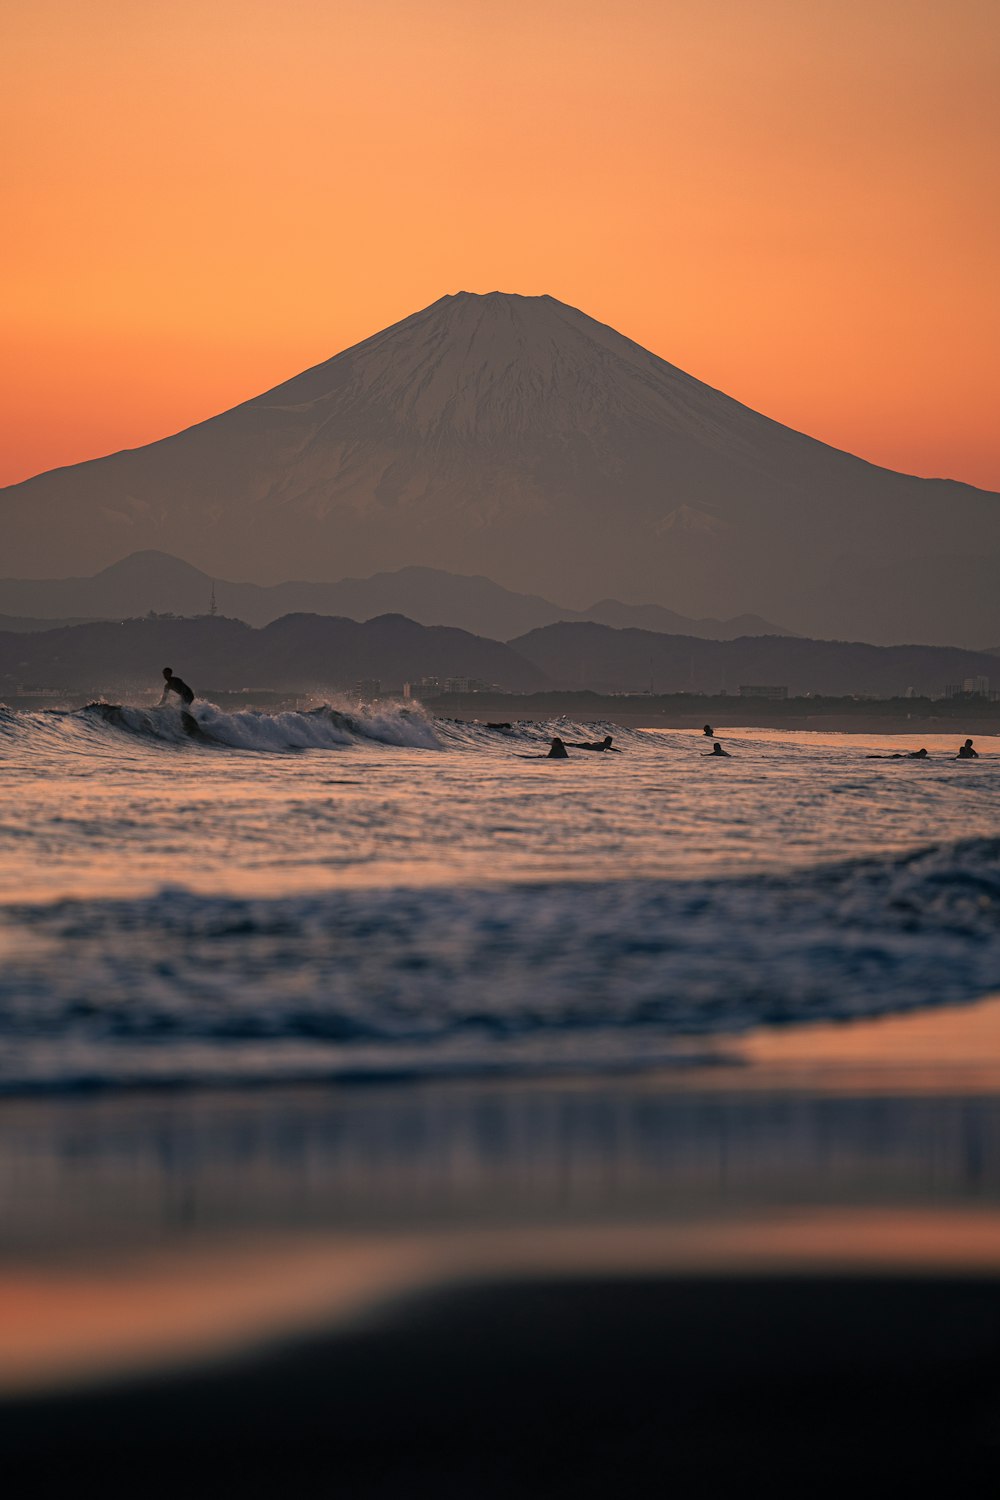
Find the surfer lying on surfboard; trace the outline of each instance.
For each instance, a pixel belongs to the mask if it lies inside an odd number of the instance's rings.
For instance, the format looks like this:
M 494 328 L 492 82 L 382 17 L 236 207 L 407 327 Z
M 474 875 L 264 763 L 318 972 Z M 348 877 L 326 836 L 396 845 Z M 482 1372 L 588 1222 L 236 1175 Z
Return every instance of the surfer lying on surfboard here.
M 612 745 L 612 735 L 607 735 L 602 742 L 570 742 L 572 748 L 595 752 L 601 752 L 620 753 L 622 752 Z

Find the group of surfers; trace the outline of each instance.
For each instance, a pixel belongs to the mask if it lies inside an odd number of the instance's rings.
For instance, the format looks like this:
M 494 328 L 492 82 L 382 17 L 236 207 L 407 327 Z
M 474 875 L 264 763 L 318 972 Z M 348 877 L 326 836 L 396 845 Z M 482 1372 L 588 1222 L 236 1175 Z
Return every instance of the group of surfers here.
M 546 759 L 568 759 L 568 747 L 588 751 L 613 751 L 619 753 L 612 744 L 612 736 L 607 735 L 602 742 L 587 742 L 566 744 L 559 736 L 553 737 Z M 911 752 L 896 752 L 887 756 L 869 755 L 868 759 L 929 759 L 929 752 L 925 747 Z M 953 759 L 964 760 L 979 758 L 971 738 L 967 738 L 959 748 L 957 754 Z M 711 751 L 706 753 L 707 758 L 729 757 L 731 753 L 723 748 L 720 742 L 715 740 Z M 711 725 L 706 724 L 703 729 L 703 734 L 709 738 L 713 738 L 714 732 Z
M 546 759 L 569 759 L 568 750 L 572 749 L 598 753 L 622 753 L 613 743 L 613 736 L 607 735 L 599 742 L 565 742 L 558 735 L 552 738 Z M 173 673 L 172 667 L 165 667 L 162 674 L 165 680 L 160 706 L 165 705 L 171 692 L 180 699 L 185 709 L 194 701 L 195 694 L 185 682 Z M 897 752 L 889 756 L 868 756 L 872 759 L 927 759 L 929 754 L 925 747 L 911 752 Z M 954 759 L 968 759 L 979 758 L 972 739 L 967 738 Z M 709 758 L 729 757 L 731 753 L 724 749 L 719 741 L 715 740 L 711 751 L 706 753 Z M 710 723 L 703 726 L 703 733 L 705 737 L 714 739 L 714 732 Z M 488 727 L 507 728 L 507 725 L 491 725 Z

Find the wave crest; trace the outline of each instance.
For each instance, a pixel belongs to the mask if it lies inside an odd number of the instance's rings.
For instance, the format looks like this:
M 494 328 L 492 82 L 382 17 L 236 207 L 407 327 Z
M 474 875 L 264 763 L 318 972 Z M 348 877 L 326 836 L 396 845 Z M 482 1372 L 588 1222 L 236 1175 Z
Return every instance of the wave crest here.
M 326 705 L 309 710 L 271 713 L 249 709 L 228 712 L 209 702 L 195 702 L 187 711 L 173 706 L 143 708 L 95 703 L 79 711 L 79 716 L 144 740 L 179 745 L 194 743 L 228 749 L 275 753 L 311 749 L 335 749 L 361 743 L 428 749 L 441 748 L 433 723 L 420 708 L 395 705 L 349 710 Z

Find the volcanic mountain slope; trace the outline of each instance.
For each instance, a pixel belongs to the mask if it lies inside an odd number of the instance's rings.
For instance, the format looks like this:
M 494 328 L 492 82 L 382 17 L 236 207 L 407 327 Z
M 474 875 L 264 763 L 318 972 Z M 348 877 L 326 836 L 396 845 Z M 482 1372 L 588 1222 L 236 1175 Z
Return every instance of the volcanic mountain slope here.
M 510 589 L 548 594 L 579 608 L 600 596 L 658 603 L 694 616 L 761 612 L 802 633 L 977 645 L 1000 632 L 1000 497 L 952 481 L 921 480 L 880 469 L 773 422 L 692 378 L 616 332 L 552 298 L 458 292 L 259 397 L 159 443 L 46 474 L 0 492 L 6 574 L 36 576 L 92 570 L 138 548 L 160 548 L 190 557 L 212 573 L 269 581 L 298 576 L 340 576 L 416 565 L 490 577 Z

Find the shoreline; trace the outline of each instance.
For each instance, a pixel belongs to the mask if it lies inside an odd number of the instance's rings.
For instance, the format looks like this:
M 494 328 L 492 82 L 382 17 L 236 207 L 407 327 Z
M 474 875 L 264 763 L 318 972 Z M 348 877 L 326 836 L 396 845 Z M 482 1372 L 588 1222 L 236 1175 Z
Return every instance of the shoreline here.
M 712 1066 L 622 1075 L 428 1083 L 0 1102 L 0 1327 L 0 1456 L 10 1477 L 63 1483 L 87 1469 L 124 1491 L 151 1470 L 197 1494 L 238 1481 L 253 1494 L 311 1482 L 323 1465 L 354 1500 L 428 1493 L 448 1500 L 629 1494 L 673 1476 L 694 1489 L 744 1483 L 752 1472 L 801 1484 L 821 1455 L 824 1478 L 887 1477 L 972 1476 L 995 1465 L 995 1374 L 1000 1354 L 1000 996 L 969 1005 L 731 1035 Z
M 664 710 L 646 712 L 608 708 L 587 713 L 561 708 L 547 712 L 543 710 L 511 711 L 511 722 L 550 722 L 562 718 L 577 722 L 614 723 L 628 729 L 667 729 L 701 734 L 705 721 L 711 721 L 715 735 L 758 731 L 893 736 L 934 734 L 956 738 L 956 745 L 969 734 L 974 738 L 988 738 L 1000 735 L 1000 721 L 995 717 L 978 719 L 973 716 L 959 721 L 918 714 L 904 720 L 892 715 L 866 714 L 803 714 L 786 716 L 758 714 L 751 718 L 745 712 L 697 713 Z M 490 712 L 464 703 L 462 716 L 480 724 L 501 714 L 502 708 L 495 705 Z M 443 708 L 433 707 L 434 714 L 445 717 Z
M 1000 1284 L 993 1275 L 718 1275 L 707 1269 L 693 1277 L 653 1274 L 486 1280 L 403 1299 L 351 1327 L 310 1331 L 244 1355 L 64 1394 L 0 1401 L 0 1453 L 8 1480 L 36 1488 L 99 1474 L 102 1489 L 131 1494 L 152 1474 L 189 1494 L 300 1492 L 328 1473 L 352 1500 L 391 1500 L 424 1493 L 443 1499 L 631 1495 L 669 1478 L 694 1494 L 713 1494 L 756 1477 L 800 1488 L 822 1469 L 821 1490 L 830 1485 L 926 1482 L 933 1475 L 963 1489 L 995 1472 L 997 1425 L 994 1392 L 1000 1333 Z
M 8 1334 L 0 1355 L 0 1423 L 5 1402 L 161 1372 L 269 1357 L 268 1350 L 321 1329 L 333 1340 L 387 1308 L 460 1295 L 475 1285 L 576 1284 L 587 1277 L 666 1284 L 693 1278 L 947 1278 L 1000 1278 L 1000 996 L 975 1003 L 860 1021 L 774 1028 L 719 1039 L 719 1059 L 707 1065 L 615 1075 L 294 1088 L 0 1101 L 5 1143 L 0 1170 L 0 1320 Z
M 875 734 L 932 734 L 987 737 L 1000 734 L 1000 705 L 988 705 L 984 700 L 944 699 L 939 701 L 898 699 L 792 698 L 769 701 L 735 696 L 626 694 L 611 695 L 585 691 L 568 691 L 529 695 L 455 694 L 415 701 L 433 715 L 482 722 L 545 722 L 561 718 L 582 722 L 614 722 L 628 728 L 657 728 L 700 731 L 706 722 L 723 732 L 749 729 Z

